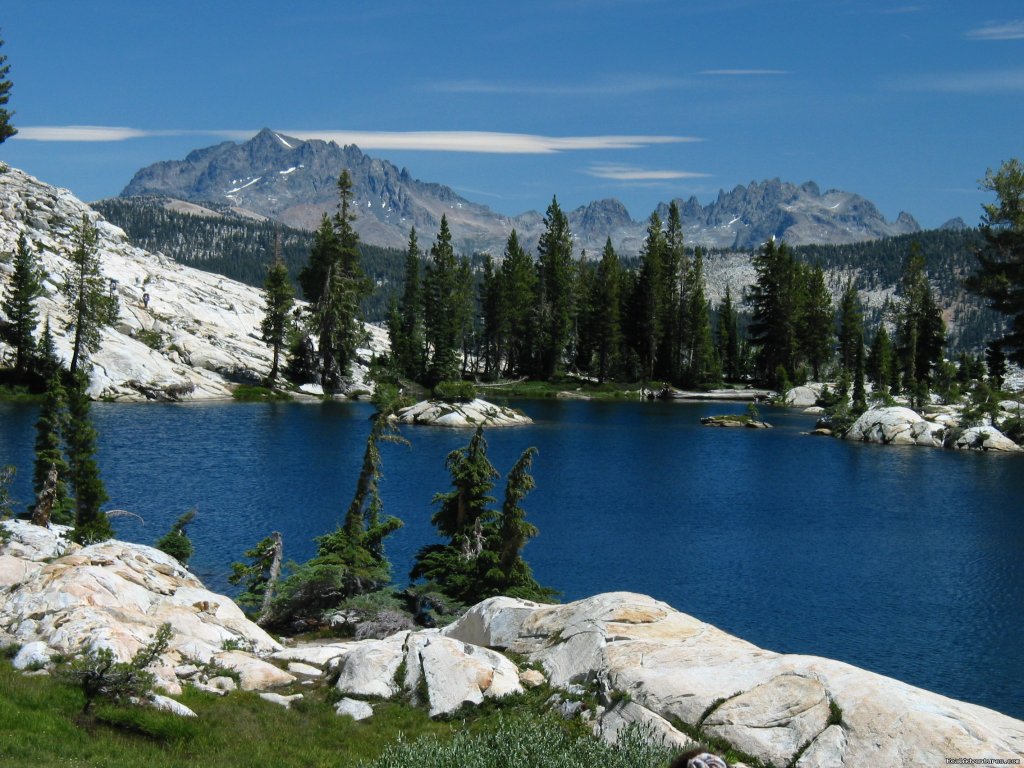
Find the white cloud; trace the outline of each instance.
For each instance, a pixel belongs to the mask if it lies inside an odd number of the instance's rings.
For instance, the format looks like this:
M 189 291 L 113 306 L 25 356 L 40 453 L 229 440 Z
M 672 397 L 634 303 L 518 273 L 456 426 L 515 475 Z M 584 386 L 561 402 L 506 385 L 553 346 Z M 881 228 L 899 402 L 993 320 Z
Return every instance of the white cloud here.
M 628 95 L 678 89 L 693 85 L 690 80 L 683 78 L 673 78 L 642 76 L 635 76 L 588 83 L 547 84 L 531 83 L 499 82 L 476 80 L 448 81 L 429 84 L 429 90 L 450 93 L 514 95 L 565 96 L 609 96 Z
M 619 181 L 661 181 L 681 179 L 703 178 L 710 176 L 710 174 L 695 172 L 672 170 L 655 170 L 638 168 L 625 165 L 609 164 L 594 165 L 585 171 L 586 174 L 594 177 Z
M 770 69 L 712 69 L 710 70 L 704 70 L 700 72 L 701 75 L 714 76 L 760 76 L 783 75 L 791 74 L 791 72 L 786 70 Z
M 325 130 L 285 130 L 280 133 L 302 140 L 317 139 L 336 142 L 342 145 L 355 144 L 364 149 L 409 150 L 504 154 L 550 154 L 568 151 L 631 149 L 655 145 L 702 141 L 697 137 L 653 135 L 605 135 L 556 137 L 530 134 L 463 131 L 420 131 L 398 132 Z M 15 139 L 34 141 L 65 142 L 109 142 L 151 137 L 192 135 L 199 136 L 214 136 L 235 140 L 246 140 L 255 135 L 256 130 L 146 130 L 121 127 L 89 126 L 21 126 Z
M 1017 92 L 1024 91 L 1024 69 L 1011 69 L 974 72 L 930 75 L 903 78 L 893 83 L 892 88 L 899 91 L 917 91 L 972 94 L 983 93 Z
M 293 130 L 281 132 L 303 140 L 318 139 L 344 144 L 356 144 L 362 149 L 382 149 L 507 154 L 552 154 L 566 151 L 589 150 L 629 149 L 662 144 L 693 142 L 702 140 L 695 137 L 642 135 L 606 135 L 555 137 L 531 134 L 461 131 L 385 132 L 371 131 L 312 131 Z
M 981 40 L 1017 40 L 1024 39 L 1024 20 L 1016 20 L 1014 21 L 998 24 L 990 24 L 970 31 L 964 34 L 967 39 Z

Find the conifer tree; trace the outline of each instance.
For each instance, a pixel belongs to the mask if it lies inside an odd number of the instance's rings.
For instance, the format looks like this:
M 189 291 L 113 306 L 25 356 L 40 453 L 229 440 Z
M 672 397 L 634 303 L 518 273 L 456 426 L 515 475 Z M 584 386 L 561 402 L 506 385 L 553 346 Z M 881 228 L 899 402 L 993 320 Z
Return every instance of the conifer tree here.
M 463 298 L 459 263 L 455 255 L 446 216 L 442 215 L 438 236 L 431 249 L 424 284 L 424 318 L 425 336 L 430 352 L 427 381 L 432 385 L 457 378 L 459 370 L 458 354 L 461 346 L 461 334 L 464 311 L 459 305 Z
M 421 254 L 414 226 L 410 231 L 406 257 L 403 292 L 397 308 L 397 323 L 396 332 L 391 339 L 393 352 L 399 372 L 403 375 L 416 381 L 421 381 L 425 373 L 425 344 L 423 322 L 424 303 L 420 277 Z
M 567 218 L 554 197 L 545 214 L 545 228 L 538 243 L 537 335 L 536 376 L 546 380 L 553 378 L 562 365 L 570 339 L 573 308 L 572 275 L 573 271 L 572 250 L 572 235 Z
M 186 532 L 187 526 L 193 522 L 198 512 L 194 509 L 190 509 L 180 516 L 172 525 L 171 529 L 154 544 L 155 548 L 177 559 L 184 567 L 194 552 L 194 546 Z
M 853 378 L 852 403 L 853 411 L 858 414 L 864 412 L 867 408 L 867 402 L 864 382 L 865 372 L 865 360 L 863 338 L 859 333 L 855 343 Z
M 536 309 L 538 305 L 537 292 L 537 274 L 531 257 L 520 244 L 514 228 L 508 238 L 500 271 L 501 303 L 505 308 L 505 321 L 506 353 L 505 370 L 508 375 L 526 375 L 531 369 L 534 356 L 534 346 L 537 334 Z
M 10 69 L 10 65 L 6 63 L 7 59 L 6 55 L 0 53 L 0 144 L 18 132 L 11 124 L 10 119 L 14 112 L 8 111 L 5 107 L 9 100 L 9 93 L 12 86 L 12 82 L 6 78 Z M 0 38 L 0 47 L 2 47 L 4 41 Z
M 504 309 L 501 300 L 502 294 L 499 276 L 492 255 L 487 254 L 484 261 L 483 273 L 479 289 L 479 303 L 482 319 L 481 357 L 483 358 L 485 375 L 490 376 L 500 369 L 504 350 L 503 329 L 506 324 Z
M 838 340 L 839 348 L 839 362 L 843 369 L 851 371 L 855 363 L 857 339 L 863 337 L 863 315 L 857 290 L 854 282 L 851 278 L 846 284 L 840 299 Z
M 741 350 L 739 332 L 739 318 L 731 296 L 731 289 L 727 284 L 725 295 L 718 311 L 718 348 L 724 376 L 728 381 L 735 381 L 739 379 L 741 372 Z
M 901 299 L 897 309 L 897 319 L 898 343 L 896 347 L 904 377 L 904 389 L 920 400 L 919 386 L 926 386 L 931 382 L 933 368 L 942 358 L 945 341 L 945 326 L 941 316 L 941 311 L 935 302 L 932 290 L 926 274 L 924 256 L 916 242 L 912 247 L 904 266 L 899 288 Z
M 1024 366 L 1024 163 L 1015 158 L 1003 162 L 997 171 L 988 170 L 981 184 L 982 188 L 996 194 L 996 201 L 983 206 L 982 231 L 985 237 L 985 246 L 977 255 L 979 263 L 977 271 L 968 281 L 968 288 L 987 299 L 992 308 L 1008 316 L 1009 322 L 1007 330 L 1001 338 L 993 341 L 1007 358 Z
M 294 298 L 294 290 L 289 278 L 287 268 L 280 254 L 278 238 L 278 247 L 273 264 L 269 268 L 264 284 L 265 315 L 261 325 L 262 339 L 272 347 L 272 366 L 268 378 L 269 383 L 273 385 L 278 375 L 281 351 L 286 342 L 289 329 Z
M 108 499 L 95 458 L 97 434 L 91 422 L 90 411 L 90 401 L 87 390 L 89 378 L 81 371 L 71 377 L 71 384 L 67 391 L 67 420 L 64 434 L 70 481 L 74 491 L 75 507 L 75 520 L 71 538 L 80 543 L 93 543 L 113 537 L 113 530 L 106 514 L 99 508 Z
M 591 289 L 591 324 L 593 329 L 596 364 L 596 373 L 599 383 L 614 375 L 619 368 L 622 340 L 622 332 L 620 318 L 621 290 L 621 266 L 609 236 L 606 241 L 605 247 Z
M 689 344 L 689 331 L 686 325 L 687 306 L 685 277 L 690 272 L 690 264 L 686 254 L 680 209 L 677 201 L 673 200 L 669 205 L 669 212 L 665 230 L 666 278 L 663 289 L 667 292 L 663 312 L 666 316 L 664 323 L 663 345 L 667 347 L 659 354 L 667 368 L 667 377 L 676 382 L 682 378 L 683 349 Z
M 803 281 L 802 298 L 798 323 L 799 345 L 800 350 L 812 369 L 814 380 L 820 381 L 821 366 L 831 358 L 834 340 L 834 313 L 831 302 L 831 297 L 825 284 L 824 273 L 820 265 L 801 269 Z
M 67 482 L 69 468 L 62 451 L 62 435 L 65 429 L 66 413 L 65 391 L 58 372 L 54 372 L 48 380 L 46 392 L 40 407 L 35 427 L 36 431 L 33 482 L 35 501 L 33 505 L 33 520 L 45 524 L 49 522 L 65 525 L 74 523 L 74 510 L 68 495 Z
M 786 379 L 791 379 L 795 370 L 798 348 L 797 325 L 799 314 L 799 271 L 797 263 L 785 243 L 777 244 L 771 239 L 751 259 L 756 273 L 756 278 L 747 295 L 747 301 L 751 307 L 751 320 L 748 326 L 749 343 L 756 348 L 755 361 L 757 378 L 780 388 Z
M 73 332 L 72 355 L 69 371 L 73 377 L 91 354 L 99 349 L 102 329 L 116 321 L 119 310 L 117 298 L 113 290 L 101 273 L 98 252 L 98 231 L 84 213 L 81 220 L 72 230 L 73 249 L 68 258 L 72 265 L 65 275 L 63 290 L 69 317 L 64 330 Z
M 895 383 L 895 362 L 893 358 L 894 354 L 888 331 L 884 323 L 880 323 L 868 354 L 865 367 L 868 378 L 872 381 L 874 392 L 883 396 L 887 395 Z
M 16 353 L 15 370 L 17 377 L 24 377 L 28 370 L 36 349 L 34 335 L 38 322 L 38 313 L 35 306 L 36 299 L 43 294 L 43 278 L 36 254 L 26 235 L 21 235 L 13 261 L 13 273 L 1 306 L 11 328 L 9 340 Z
M 710 317 L 710 311 L 706 297 L 703 269 L 703 251 L 697 247 L 692 260 L 687 280 L 687 300 L 688 304 L 687 325 L 691 334 L 689 347 L 684 362 L 684 380 L 688 385 L 702 387 L 710 385 L 720 379 L 720 370 L 713 341 Z
M 640 255 L 640 265 L 635 290 L 634 309 L 635 347 L 645 381 L 653 379 L 656 371 L 657 356 L 661 346 L 665 316 L 662 304 L 665 298 L 664 281 L 664 267 L 666 244 L 659 217 L 655 211 L 649 219 L 647 234 Z

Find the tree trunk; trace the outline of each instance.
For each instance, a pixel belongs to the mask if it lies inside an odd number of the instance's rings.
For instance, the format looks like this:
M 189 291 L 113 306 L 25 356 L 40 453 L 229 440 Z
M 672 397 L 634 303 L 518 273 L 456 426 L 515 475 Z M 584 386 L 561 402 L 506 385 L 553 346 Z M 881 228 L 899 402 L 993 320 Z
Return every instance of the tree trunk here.
M 264 593 L 261 611 L 256 623 L 261 626 L 269 618 L 270 610 L 276 584 L 279 579 L 282 565 L 283 551 L 283 541 L 281 533 L 276 531 L 271 534 L 273 540 L 271 551 L 273 556 Z

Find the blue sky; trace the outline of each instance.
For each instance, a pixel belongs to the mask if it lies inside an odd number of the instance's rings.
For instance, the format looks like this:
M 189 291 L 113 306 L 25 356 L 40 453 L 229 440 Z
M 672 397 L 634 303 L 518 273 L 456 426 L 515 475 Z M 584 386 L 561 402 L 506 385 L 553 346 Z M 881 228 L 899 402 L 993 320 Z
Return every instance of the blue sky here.
M 140 167 L 225 140 L 242 138 L 265 126 L 303 137 L 335 137 L 507 214 L 544 209 L 555 194 L 565 209 L 608 196 L 622 199 L 635 219 L 645 219 L 659 201 L 694 195 L 705 204 L 722 189 L 775 177 L 861 193 L 891 219 L 904 209 L 932 228 L 957 215 L 976 225 L 986 196 L 977 186 L 986 169 L 1024 152 L 1024 8 L 1019 1 L 876 2 L 871 0 L 580 0 L 328 2 L 81 0 L 4 0 L 0 26 L 13 84 L 9 105 L 21 134 L 0 145 L 0 159 L 89 200 L 116 195 Z

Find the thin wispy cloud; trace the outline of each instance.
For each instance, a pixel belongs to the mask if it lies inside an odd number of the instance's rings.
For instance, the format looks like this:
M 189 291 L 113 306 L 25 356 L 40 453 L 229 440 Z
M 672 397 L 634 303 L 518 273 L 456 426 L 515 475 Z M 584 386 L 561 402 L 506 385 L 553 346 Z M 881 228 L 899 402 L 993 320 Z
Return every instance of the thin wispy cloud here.
M 710 69 L 699 72 L 701 75 L 710 76 L 768 76 L 787 75 L 792 73 L 786 70 L 772 69 Z
M 473 80 L 444 81 L 429 84 L 426 89 L 437 92 L 463 94 L 517 95 L 557 96 L 619 96 L 679 89 L 691 86 L 693 82 L 685 78 L 674 78 L 638 76 L 585 83 L 526 83 Z
M 702 141 L 697 137 L 658 135 L 604 135 L 560 137 L 515 133 L 459 131 L 422 131 L 400 132 L 321 130 L 284 130 L 282 134 L 296 139 L 333 141 L 341 145 L 355 144 L 364 149 L 408 150 L 503 154 L 552 154 L 571 151 L 636 149 L 649 146 Z M 256 134 L 255 130 L 220 129 L 216 130 L 149 130 L 124 127 L 90 126 L 23 126 L 14 138 L 20 140 L 50 142 L 113 142 L 156 137 L 179 136 L 213 136 L 235 140 L 247 140 Z
M 661 169 L 647 169 L 618 164 L 597 164 L 589 167 L 583 172 L 587 175 L 597 178 L 628 182 L 664 181 L 710 177 L 710 174 L 697 172 Z
M 1024 39 L 1024 20 L 1017 20 L 1008 22 L 996 24 L 994 23 L 966 32 L 965 37 L 969 39 L 990 41 L 997 40 L 1001 41 L 1010 40 L 1019 40 Z
M 1003 93 L 1024 91 L 1024 69 L 1009 69 L 962 73 L 936 74 L 902 78 L 892 83 L 891 88 L 898 91 L 913 91 L 974 94 L 985 93 Z

